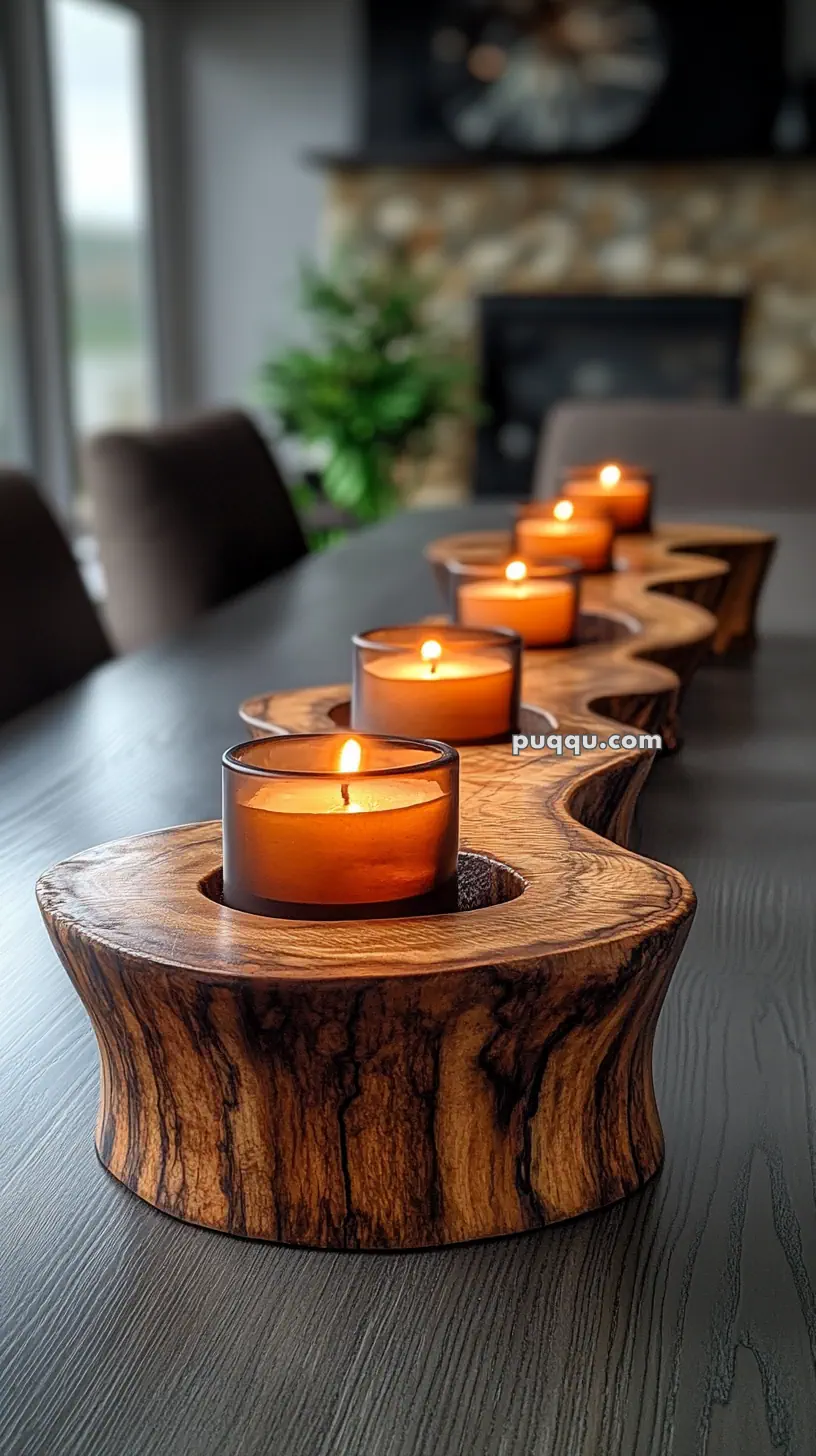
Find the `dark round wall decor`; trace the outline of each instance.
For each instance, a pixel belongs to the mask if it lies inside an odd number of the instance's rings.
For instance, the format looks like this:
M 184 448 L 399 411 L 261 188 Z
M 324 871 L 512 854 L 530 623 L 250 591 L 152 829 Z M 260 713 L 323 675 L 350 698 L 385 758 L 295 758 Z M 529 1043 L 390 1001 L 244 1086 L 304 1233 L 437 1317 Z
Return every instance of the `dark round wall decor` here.
M 431 64 L 434 87 L 442 120 L 459 146 L 477 150 L 499 145 L 519 151 L 595 151 L 627 139 L 643 121 L 668 74 L 667 32 L 655 8 L 643 0 L 502 0 L 482 7 L 457 0 L 443 9 L 430 37 Z

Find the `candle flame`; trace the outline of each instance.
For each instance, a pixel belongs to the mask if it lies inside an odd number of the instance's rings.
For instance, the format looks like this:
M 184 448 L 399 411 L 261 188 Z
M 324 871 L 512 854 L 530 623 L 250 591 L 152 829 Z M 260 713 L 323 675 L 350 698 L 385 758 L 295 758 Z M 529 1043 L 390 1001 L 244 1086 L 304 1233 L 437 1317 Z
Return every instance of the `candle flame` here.
M 599 473 L 599 478 L 601 485 L 608 488 L 612 487 L 620 482 L 622 473 L 619 467 L 613 464 L 608 464 L 601 469 Z
M 560 521 L 567 521 L 572 518 L 574 511 L 574 507 L 572 502 L 568 500 L 560 500 L 553 506 L 553 514 L 554 518 Z
M 524 562 L 518 560 L 514 560 L 507 564 L 505 571 L 505 577 L 510 582 L 517 583 L 523 581 L 527 575 L 527 568 Z
M 339 771 L 343 773 L 356 773 L 360 767 L 362 752 L 360 743 L 356 739 L 350 738 L 344 744 L 340 752 L 339 765 Z
M 420 654 L 423 661 L 429 663 L 434 663 L 438 661 L 442 654 L 442 646 L 436 639 L 429 639 L 422 643 L 420 650 Z

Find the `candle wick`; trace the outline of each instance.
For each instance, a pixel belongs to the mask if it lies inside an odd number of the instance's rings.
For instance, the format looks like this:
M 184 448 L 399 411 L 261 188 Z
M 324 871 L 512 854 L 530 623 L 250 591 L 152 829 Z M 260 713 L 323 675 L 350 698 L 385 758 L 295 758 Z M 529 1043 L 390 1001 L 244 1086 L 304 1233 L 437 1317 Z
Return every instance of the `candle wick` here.
M 350 806 L 349 783 L 341 783 L 341 794 L 343 803 L 346 808 Z
M 436 661 L 432 660 L 429 664 L 429 671 L 430 675 L 435 674 L 437 665 Z

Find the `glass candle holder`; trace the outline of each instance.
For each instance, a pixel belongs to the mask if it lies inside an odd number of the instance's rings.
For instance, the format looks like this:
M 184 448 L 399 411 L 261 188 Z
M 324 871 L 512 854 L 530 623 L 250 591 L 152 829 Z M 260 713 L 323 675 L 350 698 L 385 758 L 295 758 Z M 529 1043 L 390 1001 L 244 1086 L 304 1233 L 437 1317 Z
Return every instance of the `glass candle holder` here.
M 594 502 L 610 512 L 619 533 L 643 533 L 651 530 L 654 483 L 654 475 L 640 467 L 625 464 L 602 463 L 572 466 L 564 473 L 560 487 L 562 497 L 575 501 Z
M 345 918 L 389 914 L 426 913 L 455 908 L 459 825 L 459 757 L 448 744 L 355 734 L 316 734 L 261 738 L 231 748 L 223 757 L 223 900 L 234 909 L 289 918 Z
M 532 564 L 518 559 L 496 563 L 451 561 L 448 566 L 452 586 L 451 609 L 455 620 L 462 626 L 477 627 L 490 626 L 508 628 L 518 633 L 527 649 L 566 645 L 574 639 L 579 607 L 581 564 L 573 557 Z
M 584 573 L 598 573 L 612 570 L 612 551 L 616 527 L 611 514 L 601 505 L 593 501 L 555 499 L 533 502 L 519 506 L 514 531 L 514 553 L 531 564 L 567 556 L 577 558 Z
M 354 637 L 354 656 L 351 724 L 355 730 L 439 739 L 456 744 L 502 740 L 517 729 L 520 688 L 521 640 L 517 633 L 501 629 L 484 630 L 437 624 L 417 624 L 376 629 Z

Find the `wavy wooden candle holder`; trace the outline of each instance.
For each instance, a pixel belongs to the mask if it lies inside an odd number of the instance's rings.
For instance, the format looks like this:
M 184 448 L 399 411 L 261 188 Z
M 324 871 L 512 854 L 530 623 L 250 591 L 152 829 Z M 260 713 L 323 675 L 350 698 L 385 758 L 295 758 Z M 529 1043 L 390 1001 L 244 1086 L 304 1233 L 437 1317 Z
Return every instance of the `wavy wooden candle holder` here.
M 55 866 L 38 884 L 38 898 L 51 938 L 93 1022 L 101 1058 L 98 1157 L 117 1178 L 154 1206 L 187 1221 L 234 1234 L 326 1248 L 395 1249 L 432 1246 L 521 1232 L 603 1207 L 641 1188 L 659 1167 L 664 1146 L 652 1081 L 652 1043 L 659 1010 L 693 915 L 694 892 L 680 873 L 626 850 L 635 801 L 653 754 L 640 748 L 573 758 L 535 752 L 513 757 L 508 744 L 462 749 L 462 839 L 459 912 L 444 915 L 335 924 L 279 920 L 234 912 L 220 901 L 220 825 L 184 826 L 103 846 Z M 630 699 L 655 720 L 671 708 L 679 682 L 663 663 L 639 660 L 706 646 L 717 624 L 691 602 L 663 601 L 661 614 L 635 636 L 630 622 L 597 617 L 594 642 L 571 653 L 546 653 L 548 712 L 527 706 L 521 729 L 607 732 L 597 706 Z M 264 715 L 254 726 L 289 731 L 336 726 L 349 690 L 326 688 L 259 699 Z
M 775 537 L 758 531 L 730 527 L 666 526 L 656 537 L 628 537 L 617 556 L 627 569 L 584 579 L 577 645 L 525 652 L 521 694 L 525 703 L 569 720 L 580 731 L 595 731 L 599 714 L 623 724 L 661 735 L 666 749 L 678 747 L 678 705 L 693 673 L 710 650 L 720 654 L 754 645 L 757 600 L 775 548 Z M 290 731 L 328 730 L 348 724 L 349 686 L 340 685 L 321 689 L 319 694 L 258 695 L 242 704 L 241 716 L 253 734 L 273 733 L 282 720 Z M 505 555 L 511 546 L 509 532 L 470 532 L 435 540 L 425 551 L 446 600 L 449 594 L 447 561 L 480 554 Z

